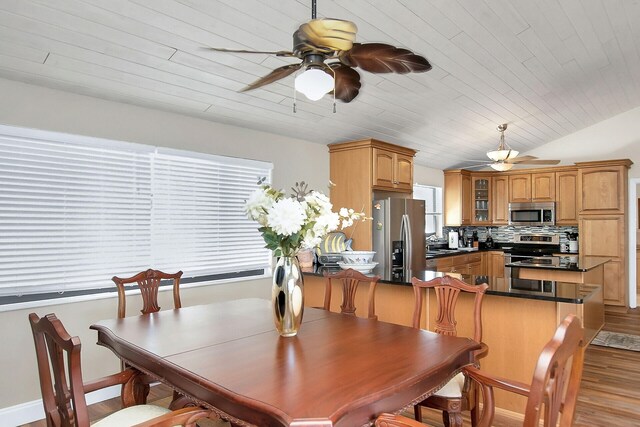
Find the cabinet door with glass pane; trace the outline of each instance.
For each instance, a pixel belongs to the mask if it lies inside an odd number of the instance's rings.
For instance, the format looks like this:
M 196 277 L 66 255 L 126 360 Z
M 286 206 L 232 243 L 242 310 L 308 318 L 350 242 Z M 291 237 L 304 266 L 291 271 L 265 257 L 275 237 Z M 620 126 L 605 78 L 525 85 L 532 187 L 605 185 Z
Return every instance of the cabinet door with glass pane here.
M 490 177 L 474 176 L 472 179 L 472 224 L 491 224 L 490 209 L 491 209 L 490 202 L 490 196 L 491 192 L 490 185 L 491 181 Z

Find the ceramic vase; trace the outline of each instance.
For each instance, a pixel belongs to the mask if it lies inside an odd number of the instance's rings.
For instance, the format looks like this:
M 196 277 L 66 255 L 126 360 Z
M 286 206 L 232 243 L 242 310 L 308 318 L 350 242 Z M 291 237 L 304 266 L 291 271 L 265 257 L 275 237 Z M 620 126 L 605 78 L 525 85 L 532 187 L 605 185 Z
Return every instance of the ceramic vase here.
M 274 322 L 277 330 L 282 337 L 291 337 L 296 335 L 300 327 L 302 321 L 304 304 L 303 283 L 303 278 L 301 270 L 296 257 L 291 257 L 283 256 L 278 259 L 273 273 L 272 290 L 272 305 L 274 316 Z

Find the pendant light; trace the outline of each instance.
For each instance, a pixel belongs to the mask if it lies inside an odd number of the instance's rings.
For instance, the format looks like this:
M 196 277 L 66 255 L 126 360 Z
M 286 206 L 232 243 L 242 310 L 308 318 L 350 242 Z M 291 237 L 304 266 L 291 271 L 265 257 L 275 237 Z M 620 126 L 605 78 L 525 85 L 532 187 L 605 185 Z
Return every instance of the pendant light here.
M 504 132 L 507 128 L 507 123 L 498 126 L 497 129 L 501 133 L 499 145 L 497 150 L 487 152 L 487 156 L 496 163 L 490 165 L 495 169 L 505 171 L 511 169 L 512 165 L 511 165 L 505 169 L 499 169 L 493 166 L 499 163 L 504 165 L 503 161 L 515 158 L 520 153 L 517 151 L 512 149 L 505 141 Z M 505 167 L 503 166 L 499 166 L 500 168 Z

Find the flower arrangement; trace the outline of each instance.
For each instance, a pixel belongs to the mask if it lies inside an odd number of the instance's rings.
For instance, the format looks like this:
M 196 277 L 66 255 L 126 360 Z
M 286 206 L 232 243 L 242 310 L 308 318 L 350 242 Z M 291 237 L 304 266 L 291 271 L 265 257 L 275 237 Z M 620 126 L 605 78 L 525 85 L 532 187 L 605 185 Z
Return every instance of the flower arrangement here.
M 300 249 L 311 249 L 318 245 L 326 234 L 337 229 L 352 226 L 355 221 L 368 219 L 363 212 L 356 212 L 352 209 L 342 208 L 336 213 L 332 211 L 333 206 L 326 195 L 317 191 L 307 191 L 307 185 L 303 182 L 296 184 L 290 197 L 286 196 L 284 192 L 265 184 L 251 194 L 245 204 L 245 211 L 249 219 L 257 221 L 260 225 L 259 229 L 266 244 L 266 248 L 271 249 L 275 256 L 294 256 Z

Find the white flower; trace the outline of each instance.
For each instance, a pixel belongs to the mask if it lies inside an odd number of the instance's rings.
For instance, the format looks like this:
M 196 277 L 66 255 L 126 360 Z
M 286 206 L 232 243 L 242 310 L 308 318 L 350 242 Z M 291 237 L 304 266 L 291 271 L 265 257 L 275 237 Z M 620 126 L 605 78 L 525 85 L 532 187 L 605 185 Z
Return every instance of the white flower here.
M 339 215 L 342 217 L 346 217 L 349 216 L 349 213 L 347 208 L 342 207 L 339 211 Z
M 267 225 L 273 229 L 278 235 L 289 236 L 298 232 L 301 230 L 305 222 L 306 218 L 305 210 L 302 204 L 291 198 L 285 198 L 274 203 L 267 216 Z
M 264 188 L 259 188 L 250 195 L 245 205 L 245 211 L 250 219 L 257 221 L 262 225 L 266 225 L 266 214 L 274 203 L 274 199 L 266 192 Z

